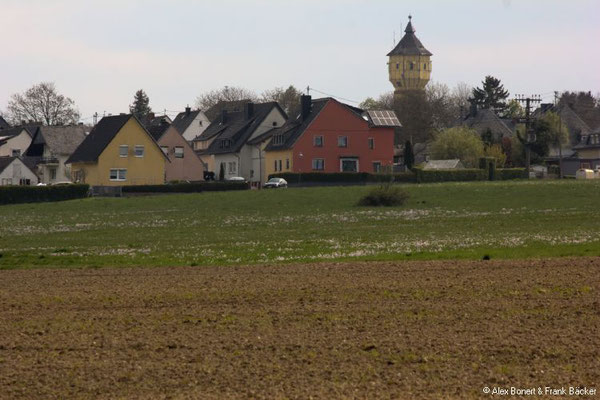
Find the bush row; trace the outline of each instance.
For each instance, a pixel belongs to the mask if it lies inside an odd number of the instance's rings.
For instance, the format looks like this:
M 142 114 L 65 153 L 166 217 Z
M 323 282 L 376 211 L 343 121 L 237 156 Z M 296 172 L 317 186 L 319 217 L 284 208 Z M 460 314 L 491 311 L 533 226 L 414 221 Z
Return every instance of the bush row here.
M 457 181 L 479 181 L 488 180 L 490 175 L 489 169 L 468 169 L 446 170 L 425 170 L 418 168 L 414 168 L 413 171 L 391 174 L 349 173 L 283 173 L 270 175 L 269 178 L 275 177 L 284 178 L 290 185 L 305 183 L 350 183 L 363 184 L 371 182 L 415 182 L 419 183 Z M 494 169 L 492 175 L 494 180 L 526 179 L 527 175 L 524 168 L 512 168 L 510 169 Z
M 206 191 L 220 191 L 243 190 L 249 189 L 249 184 L 246 182 L 215 181 L 213 182 L 183 183 L 156 185 L 147 185 L 125 186 L 122 187 L 122 193 L 194 193 Z
M 89 185 L 81 184 L 74 184 L 70 185 L 48 186 L 4 186 L 0 187 L 0 204 L 7 204 L 60 201 L 87 197 L 89 192 Z
M 269 179 L 274 177 L 283 178 L 290 184 L 299 184 L 304 182 L 335 183 L 358 183 L 356 184 L 372 182 L 388 182 L 392 180 L 396 182 L 415 182 L 415 176 L 412 172 L 408 172 L 392 174 L 372 174 L 364 172 L 358 173 L 327 173 L 311 172 L 309 173 L 282 173 L 269 175 Z

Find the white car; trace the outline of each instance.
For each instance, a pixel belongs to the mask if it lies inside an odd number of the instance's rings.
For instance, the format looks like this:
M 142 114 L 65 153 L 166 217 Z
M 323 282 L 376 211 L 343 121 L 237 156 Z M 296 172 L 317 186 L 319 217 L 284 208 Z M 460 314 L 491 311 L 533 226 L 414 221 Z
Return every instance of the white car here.
M 286 180 L 282 178 L 271 178 L 265 183 L 264 188 L 287 188 L 288 184 Z
M 232 177 L 230 177 L 226 180 L 231 181 L 240 182 L 244 182 L 247 180 L 244 177 L 236 176 Z

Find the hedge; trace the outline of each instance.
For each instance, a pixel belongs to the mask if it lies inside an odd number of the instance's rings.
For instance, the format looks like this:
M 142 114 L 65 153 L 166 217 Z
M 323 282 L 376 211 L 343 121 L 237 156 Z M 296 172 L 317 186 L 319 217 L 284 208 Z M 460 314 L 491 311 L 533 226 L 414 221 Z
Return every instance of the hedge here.
M 87 197 L 89 192 L 89 185 L 83 184 L 71 184 L 67 185 L 47 186 L 0 186 L 0 204 L 32 203 L 35 202 L 49 202 L 75 199 Z
M 212 182 L 184 183 L 154 185 L 147 185 L 125 186 L 122 187 L 122 193 L 195 193 L 207 191 L 220 191 L 243 190 L 249 189 L 249 184 L 245 182 L 217 181 Z
M 486 170 L 482 169 L 455 169 L 449 170 L 424 170 L 420 168 L 414 168 L 413 170 L 416 175 L 416 182 L 419 183 L 445 182 L 454 181 L 483 181 L 488 179 L 488 174 Z
M 527 179 L 528 175 L 525 168 L 506 168 L 502 169 L 496 169 L 495 180 L 504 180 L 523 179 Z
M 356 173 L 347 172 L 345 173 L 327 173 L 311 172 L 309 173 L 282 173 L 269 175 L 269 179 L 276 177 L 285 179 L 290 184 L 297 184 L 305 182 L 316 183 L 352 183 L 363 184 L 369 182 L 386 182 L 393 179 L 396 182 L 415 182 L 415 175 L 411 172 L 391 174 L 372 174 L 364 172 Z

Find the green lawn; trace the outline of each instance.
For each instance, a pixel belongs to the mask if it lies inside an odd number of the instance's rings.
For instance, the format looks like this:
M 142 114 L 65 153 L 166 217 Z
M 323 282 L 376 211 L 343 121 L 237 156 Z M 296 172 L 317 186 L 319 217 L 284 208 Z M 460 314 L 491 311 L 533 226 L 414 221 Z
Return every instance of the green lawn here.
M 405 206 L 392 208 L 365 208 L 354 205 L 368 187 L 340 187 L 169 195 L 115 199 L 97 198 L 54 203 L 0 206 L 0 269 L 43 266 L 72 267 L 185 265 L 210 265 L 348 260 L 382 260 L 460 258 L 479 259 L 486 255 L 495 258 L 551 257 L 577 255 L 600 255 L 600 182 L 560 181 L 449 183 L 405 186 L 411 197 Z

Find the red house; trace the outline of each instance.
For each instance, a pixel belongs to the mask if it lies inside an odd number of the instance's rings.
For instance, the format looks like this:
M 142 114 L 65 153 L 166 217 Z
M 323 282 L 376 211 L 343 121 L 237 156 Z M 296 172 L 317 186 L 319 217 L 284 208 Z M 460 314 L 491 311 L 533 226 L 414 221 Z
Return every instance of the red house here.
M 288 172 L 302 173 L 311 172 L 367 172 L 372 173 L 379 172 L 383 166 L 393 166 L 394 146 L 394 128 L 401 126 L 393 111 L 366 111 L 340 102 L 332 98 L 325 98 L 312 100 L 310 96 L 301 96 L 301 114 L 287 121 L 282 127 L 274 129 L 272 138 L 266 147 L 265 159 L 267 175 Z

